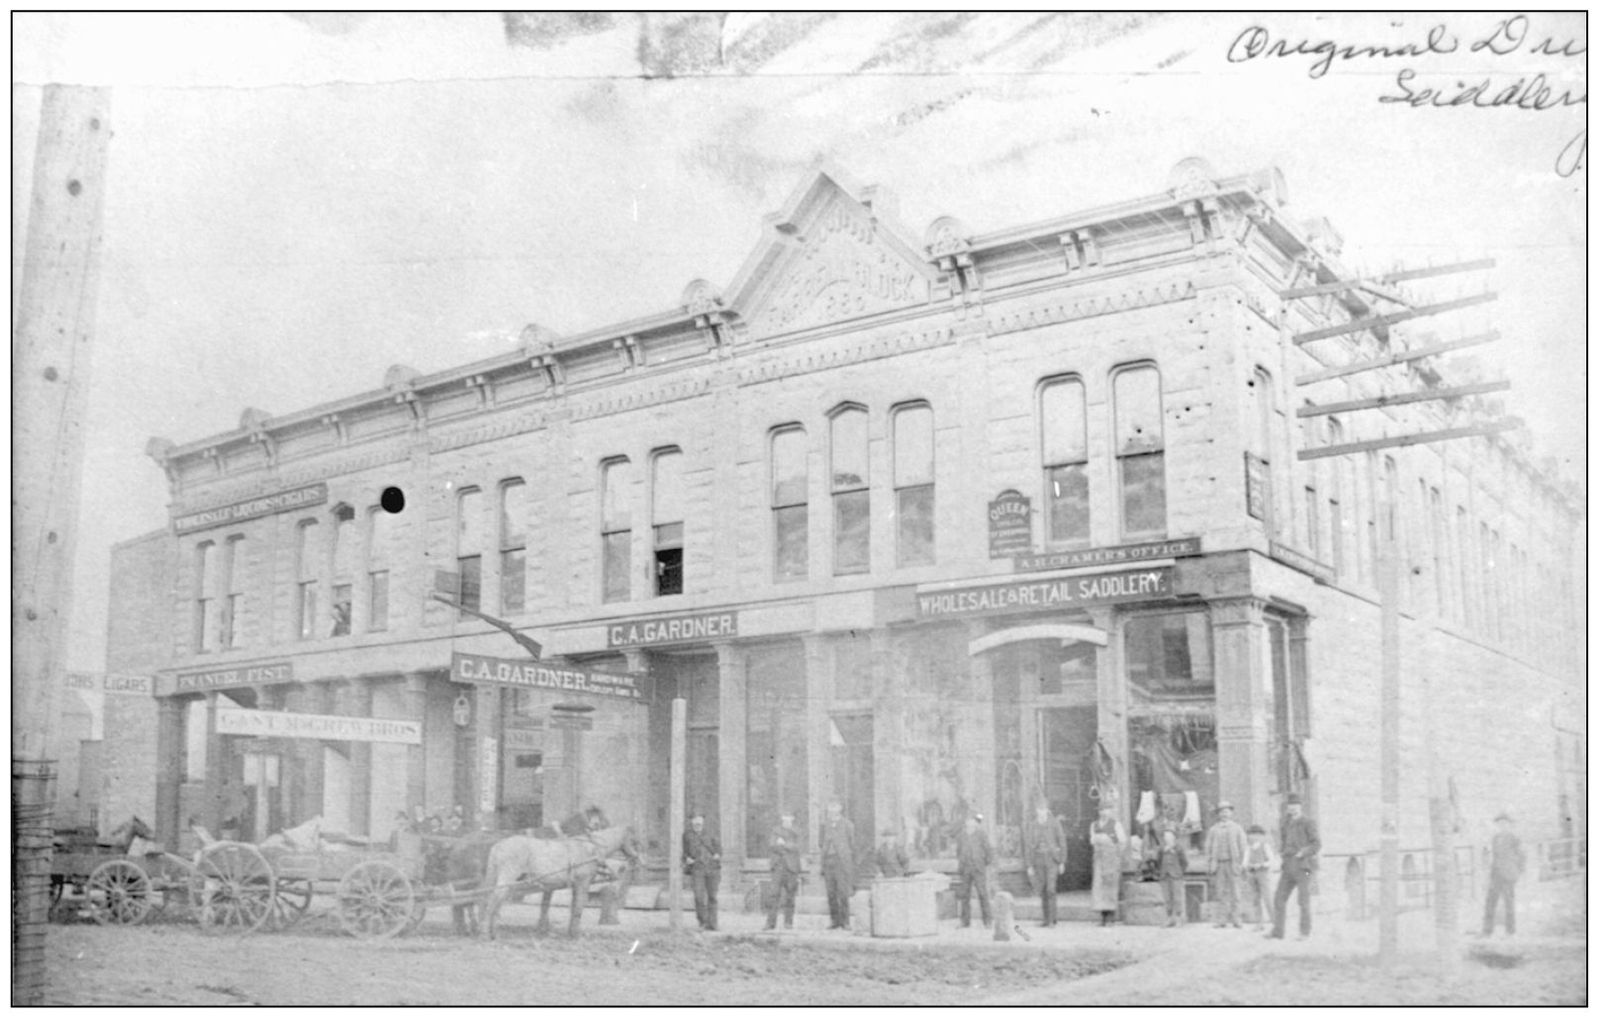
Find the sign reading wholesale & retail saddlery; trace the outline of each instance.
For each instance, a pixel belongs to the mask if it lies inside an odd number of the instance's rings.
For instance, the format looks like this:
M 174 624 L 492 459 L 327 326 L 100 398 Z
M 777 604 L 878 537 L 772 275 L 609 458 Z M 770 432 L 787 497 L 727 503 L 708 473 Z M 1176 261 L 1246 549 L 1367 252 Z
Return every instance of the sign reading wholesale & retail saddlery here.
M 226 688 L 285 683 L 293 680 L 292 662 L 285 661 L 179 673 L 174 678 L 174 692 L 206 691 Z
M 217 710 L 217 732 L 222 735 L 314 739 L 341 741 L 379 742 L 414 745 L 422 744 L 422 725 L 419 721 L 268 711 L 241 708 Z
M 1075 608 L 1089 604 L 1141 601 L 1169 597 L 1173 589 L 1173 567 L 1167 566 L 1147 569 L 963 587 L 917 594 L 918 618 L 927 619 L 1007 613 L 1058 608 Z
M 612 648 L 732 638 L 738 635 L 737 611 L 719 611 L 626 621 L 609 624 L 607 632 L 607 645 Z
M 638 699 L 642 696 L 637 679 L 634 675 L 603 672 L 529 659 L 515 660 L 454 652 L 452 656 L 452 681 L 559 691 L 612 698 Z
M 1014 558 L 1014 572 L 1043 571 L 1101 565 L 1125 564 L 1167 558 L 1195 556 L 1201 554 L 1201 542 L 1199 536 L 1169 540 L 1153 541 L 1098 548 L 1075 549 L 1027 555 L 1019 555 Z
M 173 521 L 174 533 L 180 535 L 213 527 L 233 524 L 265 516 L 325 503 L 328 497 L 326 483 L 320 482 L 223 506 L 175 517 Z

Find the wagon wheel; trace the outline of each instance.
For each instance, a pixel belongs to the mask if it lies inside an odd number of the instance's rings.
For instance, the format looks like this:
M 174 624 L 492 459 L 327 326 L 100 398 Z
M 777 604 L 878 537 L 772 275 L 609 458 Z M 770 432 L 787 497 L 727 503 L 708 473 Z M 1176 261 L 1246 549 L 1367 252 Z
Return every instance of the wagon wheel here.
M 205 849 L 196 867 L 200 878 L 198 920 L 206 931 L 250 931 L 260 929 L 271 917 L 275 896 L 275 880 L 272 868 L 259 850 L 250 844 L 223 841 Z
M 269 927 L 276 930 L 286 929 L 296 924 L 307 912 L 313 893 L 313 883 L 311 879 L 294 877 L 276 879 L 271 916 L 269 922 Z
M 150 877 L 140 866 L 124 859 L 113 859 L 99 865 L 90 875 L 86 890 L 92 916 L 99 924 L 136 925 L 142 922 L 157 905 L 156 895 Z
M 343 929 L 357 938 L 385 938 L 394 936 L 408 928 L 423 916 L 423 905 L 417 902 L 412 885 L 404 873 L 393 863 L 383 860 L 371 860 L 359 864 L 348 872 L 338 887 L 338 903 Z

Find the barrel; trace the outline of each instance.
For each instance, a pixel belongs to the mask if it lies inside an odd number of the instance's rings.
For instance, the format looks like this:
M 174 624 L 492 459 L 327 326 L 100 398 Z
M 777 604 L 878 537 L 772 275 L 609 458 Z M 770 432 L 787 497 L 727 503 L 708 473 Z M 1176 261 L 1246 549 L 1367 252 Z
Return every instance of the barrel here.
M 1158 882 L 1145 882 L 1134 880 L 1126 880 L 1121 887 L 1121 902 L 1123 919 L 1126 924 L 1158 926 L 1165 924 L 1167 919 L 1163 885 Z

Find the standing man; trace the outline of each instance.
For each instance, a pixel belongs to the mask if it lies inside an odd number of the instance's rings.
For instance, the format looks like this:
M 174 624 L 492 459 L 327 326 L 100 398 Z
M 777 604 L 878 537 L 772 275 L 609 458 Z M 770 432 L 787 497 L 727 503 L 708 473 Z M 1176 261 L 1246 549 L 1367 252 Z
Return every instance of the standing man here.
M 1488 891 L 1485 904 L 1482 938 L 1490 936 L 1494 928 L 1497 906 L 1501 901 L 1504 905 L 1506 934 L 1513 937 L 1515 930 L 1515 885 L 1525 868 L 1525 850 L 1513 828 L 1513 819 L 1507 812 L 1500 812 L 1495 818 L 1497 829 L 1491 844 L 1491 862 Z
M 1286 904 L 1293 890 L 1297 890 L 1300 910 L 1300 939 L 1307 939 L 1311 932 L 1310 878 L 1320 847 L 1320 841 L 1314 821 L 1304 815 L 1301 795 L 1293 793 L 1287 796 L 1286 812 L 1280 826 L 1280 845 L 1282 865 L 1273 904 L 1273 928 L 1266 938 L 1281 939 L 1284 935 Z
M 835 801 L 828 804 L 828 817 L 821 830 L 821 869 L 827 894 L 830 914 L 830 929 L 850 929 L 849 898 L 853 888 L 854 868 L 854 828 L 852 822 L 844 816 L 842 804 Z
M 797 891 L 799 887 L 801 868 L 800 833 L 794 826 L 794 814 L 786 811 L 779 816 L 780 824 L 770 834 L 770 855 L 772 882 L 772 891 L 769 897 L 765 930 L 775 930 L 779 904 L 783 912 L 785 929 L 792 929 Z
M 684 869 L 692 877 L 696 914 L 701 930 L 717 931 L 717 895 L 720 879 L 720 849 L 718 839 L 704 832 L 704 816 L 694 814 L 683 837 Z
M 1221 800 L 1217 810 L 1217 821 L 1207 834 L 1205 848 L 1211 880 L 1220 909 L 1219 919 L 1215 924 L 1215 928 L 1224 928 L 1228 924 L 1241 928 L 1238 887 L 1248 847 L 1246 835 L 1241 826 L 1235 821 L 1233 804 Z
M 988 880 L 988 870 L 993 862 L 993 853 L 986 834 L 982 828 L 983 814 L 974 814 L 967 818 L 964 831 L 959 839 L 957 850 L 961 928 L 970 926 L 972 892 L 976 885 L 982 921 L 985 926 L 991 925 Z
M 1030 881 L 1040 898 L 1042 909 L 1042 927 L 1056 926 L 1057 922 L 1057 877 L 1064 872 L 1066 857 L 1066 838 L 1059 819 L 1052 817 L 1046 804 L 1041 803 L 1036 806 L 1035 818 L 1026 828 L 1024 842 L 1025 858 L 1029 867 Z
M 893 828 L 885 828 L 882 832 L 882 839 L 876 854 L 876 863 L 880 876 L 887 878 L 896 878 L 905 876 L 909 867 L 909 856 L 907 850 L 900 841 L 898 832 Z

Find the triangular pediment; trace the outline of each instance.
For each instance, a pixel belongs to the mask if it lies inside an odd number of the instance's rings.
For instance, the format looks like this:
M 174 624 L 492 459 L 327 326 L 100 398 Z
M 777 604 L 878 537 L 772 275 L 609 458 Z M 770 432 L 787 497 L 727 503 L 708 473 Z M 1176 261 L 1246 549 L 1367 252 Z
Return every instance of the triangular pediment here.
M 927 303 L 937 271 L 924 260 L 893 215 L 892 200 L 869 189 L 850 190 L 842 175 L 818 168 L 802 183 L 783 210 L 767 220 L 765 236 L 731 288 L 733 309 L 739 313 L 751 338 L 764 338 Z

